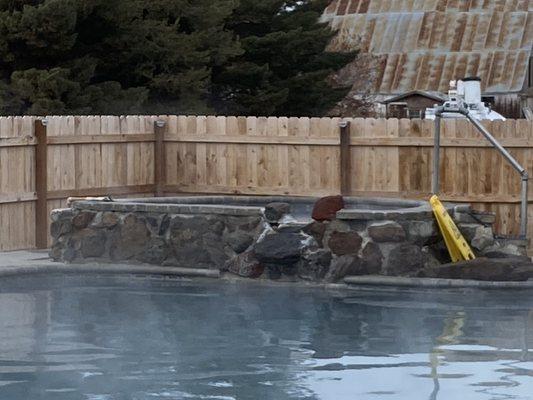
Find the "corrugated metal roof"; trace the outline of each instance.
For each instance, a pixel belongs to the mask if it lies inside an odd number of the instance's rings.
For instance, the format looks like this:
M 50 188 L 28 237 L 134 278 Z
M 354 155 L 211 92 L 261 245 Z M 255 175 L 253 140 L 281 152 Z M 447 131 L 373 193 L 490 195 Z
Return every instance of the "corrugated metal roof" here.
M 449 80 L 471 75 L 481 76 L 485 93 L 519 92 L 523 89 L 533 44 L 533 0 L 337 0 L 332 2 L 323 16 L 339 33 L 330 45 L 333 50 L 357 50 L 373 55 L 380 60 L 375 66 L 380 69 L 370 91 L 382 94 L 395 94 L 413 90 L 426 90 L 447 91 Z

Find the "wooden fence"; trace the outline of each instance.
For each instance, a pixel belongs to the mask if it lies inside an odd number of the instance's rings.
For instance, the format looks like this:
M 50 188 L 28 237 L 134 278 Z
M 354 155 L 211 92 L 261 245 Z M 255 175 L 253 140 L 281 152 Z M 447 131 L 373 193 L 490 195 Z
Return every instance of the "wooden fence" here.
M 427 198 L 431 185 L 433 123 L 429 121 L 387 119 L 290 118 L 163 116 L 132 116 L 122 117 L 89 116 L 85 117 L 47 117 L 45 126 L 35 117 L 0 117 L 0 250 L 42 247 L 47 245 L 48 215 L 51 209 L 65 206 L 66 197 L 109 194 L 119 197 L 202 193 L 283 194 L 319 196 L 342 193 L 346 195 Z M 518 234 L 520 178 L 466 120 L 450 120 L 443 123 L 441 178 L 442 199 L 473 203 L 476 209 L 497 211 L 497 229 L 502 234 Z M 533 123 L 525 120 L 511 120 L 503 122 L 489 122 L 486 127 L 533 173 Z M 529 231 L 533 233 L 533 215 L 530 215 Z M 349 123 L 344 129 L 340 127 L 342 121 Z M 533 187 L 529 196 L 533 200 Z

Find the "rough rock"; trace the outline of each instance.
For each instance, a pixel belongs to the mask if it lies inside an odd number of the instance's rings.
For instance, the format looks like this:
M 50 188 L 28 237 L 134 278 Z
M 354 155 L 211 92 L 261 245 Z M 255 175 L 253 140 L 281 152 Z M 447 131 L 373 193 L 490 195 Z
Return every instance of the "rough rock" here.
M 424 269 L 419 276 L 436 278 L 459 279 L 469 279 L 487 281 L 524 281 L 533 278 L 533 262 L 519 257 L 515 258 L 497 259 L 490 259 L 481 257 L 473 260 L 447 264 Z
M 387 263 L 384 271 L 386 275 L 395 276 L 415 275 L 416 274 L 425 267 L 426 258 L 420 247 L 410 244 L 402 244 L 391 250 L 389 254 Z
M 238 255 L 230 260 L 226 263 L 225 268 L 230 272 L 239 276 L 249 278 L 256 278 L 260 277 L 263 273 L 265 268 L 257 259 L 253 251 L 247 251 Z
M 101 257 L 105 251 L 106 237 L 104 233 L 92 231 L 92 230 L 85 229 L 85 230 L 79 232 L 77 238 L 80 242 L 80 251 L 83 258 L 94 258 Z
M 266 235 L 262 240 L 254 245 L 254 251 L 256 256 L 259 261 L 266 264 L 285 265 L 290 265 L 296 263 L 299 259 L 305 246 L 305 241 L 306 239 L 304 235 L 293 233 L 277 233 Z
M 313 237 L 321 248 L 323 245 L 323 240 L 327 227 L 327 222 L 320 222 L 316 221 L 312 223 L 307 225 L 303 230 L 305 233 Z
M 362 252 L 362 265 L 365 269 L 368 274 L 378 274 L 382 271 L 383 255 L 378 244 L 371 242 L 367 243 Z
M 308 224 L 304 222 L 291 222 L 287 223 L 282 223 L 274 229 L 278 232 L 283 233 L 299 233 L 303 231 L 305 232 L 306 227 L 310 224 Z
M 83 229 L 87 227 L 93 219 L 95 217 L 96 213 L 88 211 L 82 211 L 75 215 L 72 220 L 72 224 L 75 228 L 79 229 Z
M 329 282 L 336 282 L 342 279 L 347 276 L 352 275 L 362 275 L 366 273 L 361 261 L 358 257 L 350 256 L 345 256 L 337 257 L 332 260 L 330 268 L 327 274 L 325 279 Z
M 395 222 L 386 222 L 384 223 L 379 223 L 373 224 L 368 227 L 368 231 L 369 235 L 374 241 L 379 242 L 403 242 L 406 238 L 405 231 L 402 226 Z
M 482 253 L 482 255 L 488 258 L 510 258 L 518 256 L 526 256 L 527 253 L 525 248 L 519 247 L 513 244 L 506 244 L 502 245 L 498 243 L 485 249 Z
M 341 256 L 341 255 L 356 254 L 358 253 L 361 247 L 362 243 L 362 237 L 358 233 L 354 232 L 332 232 L 329 238 L 328 242 L 328 246 L 331 251 L 335 254 Z
M 51 222 L 50 229 L 51 236 L 55 239 L 56 239 L 63 235 L 70 233 L 72 230 L 72 224 L 71 220 L 67 219 L 58 219 Z
M 94 218 L 91 224 L 91 227 L 100 228 L 113 228 L 119 223 L 120 219 L 117 213 L 113 212 L 103 212 L 97 214 Z
M 238 254 L 242 253 L 246 250 L 253 244 L 254 240 L 253 236 L 246 232 L 238 230 L 230 233 L 226 233 L 224 236 L 224 242 L 229 246 Z
M 235 217 L 232 216 L 225 218 L 226 229 L 230 232 L 232 232 L 236 230 L 240 230 L 248 232 L 255 231 L 259 226 L 263 220 L 262 218 L 258 217 L 245 217 L 243 216 Z
M 163 214 L 157 215 L 149 215 L 145 217 L 147 222 L 147 226 L 150 231 L 153 235 L 160 236 L 164 236 L 166 233 L 170 225 L 170 218 L 168 214 Z
M 436 221 L 431 220 L 427 221 L 409 221 L 404 228 L 406 230 L 408 239 L 411 242 L 423 246 L 431 244 L 437 243 L 441 238 L 440 232 Z
M 317 249 L 317 250 L 306 252 L 298 262 L 296 267 L 298 276 L 302 279 L 312 281 L 320 281 L 326 276 L 332 259 L 332 255 L 329 251 L 322 249 Z
M 123 260 L 132 258 L 141 254 L 146 248 L 150 237 L 150 233 L 146 225 L 145 221 L 133 214 L 127 214 L 120 225 L 119 230 L 113 237 L 110 252 L 112 259 L 117 260 Z
M 171 251 L 167 243 L 161 238 L 154 238 L 149 241 L 146 248 L 142 253 L 138 255 L 138 260 L 146 263 L 158 265 L 162 265 L 165 261 L 171 254 Z
M 478 211 L 474 210 L 470 210 L 469 212 L 465 212 L 455 211 L 453 219 L 456 223 L 479 224 L 485 225 L 489 225 L 489 226 L 494 224 L 496 220 L 496 213 Z
M 493 233 L 492 227 L 479 224 L 471 223 L 461 223 L 457 225 L 459 229 L 467 241 L 475 250 L 482 251 L 488 247 L 492 246 L 495 241 Z
M 266 205 L 264 213 L 266 220 L 270 223 L 276 223 L 284 217 L 287 213 L 288 215 L 291 211 L 291 205 L 287 203 L 279 202 L 273 202 Z
M 71 208 L 65 208 L 61 209 L 56 209 L 52 210 L 50 215 L 51 221 L 56 222 L 54 221 L 71 219 L 74 215 L 74 210 Z
M 336 213 L 345 207 L 344 200 L 342 196 L 328 196 L 320 199 L 315 203 L 312 214 L 312 218 L 317 221 L 330 221 L 336 218 Z

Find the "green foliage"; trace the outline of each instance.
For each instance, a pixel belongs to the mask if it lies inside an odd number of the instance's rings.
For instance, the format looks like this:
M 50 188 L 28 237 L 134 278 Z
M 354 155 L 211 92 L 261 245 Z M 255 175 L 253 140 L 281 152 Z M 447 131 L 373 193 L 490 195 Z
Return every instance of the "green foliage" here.
M 295 1 L 273 0 L 242 0 L 227 23 L 227 28 L 233 30 L 240 39 L 244 51 L 242 55 L 214 75 L 216 106 L 229 114 L 274 115 L 300 116 L 305 115 L 323 115 L 347 94 L 349 88 L 334 88 L 328 81 L 328 77 L 356 57 L 354 53 L 333 53 L 324 51 L 334 34 L 326 24 L 319 23 L 319 17 L 329 2 L 318 0 Z
M 324 50 L 333 33 L 317 21 L 325 1 L 298 2 L 270 0 L 0 0 L 0 114 L 114 114 L 137 113 L 195 113 L 220 112 L 254 114 L 320 114 L 343 96 L 344 90 L 332 89 L 325 78 L 354 56 L 328 53 Z

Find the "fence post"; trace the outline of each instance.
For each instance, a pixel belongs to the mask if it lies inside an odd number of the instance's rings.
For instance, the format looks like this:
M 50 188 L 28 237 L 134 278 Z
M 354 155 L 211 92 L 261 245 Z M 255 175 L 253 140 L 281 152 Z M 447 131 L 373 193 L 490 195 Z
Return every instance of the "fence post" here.
M 37 197 L 35 211 L 35 245 L 37 249 L 46 249 L 48 246 L 48 212 L 47 199 L 48 195 L 47 172 L 47 132 L 45 120 L 36 120 L 34 125 L 37 142 L 35 149 L 35 189 Z
M 166 170 L 165 153 L 164 144 L 165 128 L 166 124 L 165 121 L 159 120 L 154 123 L 155 142 L 154 161 L 154 171 L 155 189 L 155 193 L 156 197 L 163 197 L 165 193 L 166 177 Z
M 350 121 L 342 121 L 339 123 L 340 133 L 340 191 L 341 195 L 346 196 L 351 193 L 351 161 L 350 138 Z

